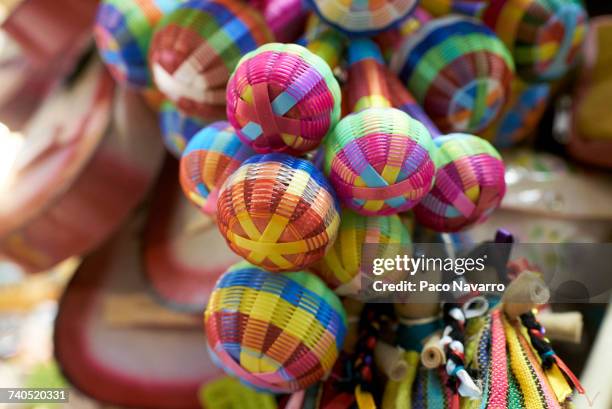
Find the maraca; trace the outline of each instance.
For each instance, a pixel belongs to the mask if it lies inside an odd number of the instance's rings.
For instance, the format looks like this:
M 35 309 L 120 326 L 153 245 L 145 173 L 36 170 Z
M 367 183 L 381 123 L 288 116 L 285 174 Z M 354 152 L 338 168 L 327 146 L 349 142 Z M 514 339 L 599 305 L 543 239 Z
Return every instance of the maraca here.
M 349 35 L 362 36 L 375 34 L 386 30 L 397 25 L 408 16 L 413 11 L 417 4 L 418 0 L 325 0 L 306 0 L 311 7 L 325 22 Z
M 407 86 L 436 125 L 444 132 L 464 132 L 475 133 L 483 130 L 498 116 L 508 97 L 514 69 L 512 58 L 505 46 L 490 29 L 474 20 L 464 17 L 452 16 L 430 21 L 414 34 L 406 37 L 391 61 L 391 68 Z
M 579 0 L 423 0 L 422 5 L 435 15 L 454 13 L 462 13 L 480 18 L 484 24 L 494 30 L 510 51 L 514 59 L 517 73 L 526 81 L 551 81 L 559 78 L 575 65 L 578 60 L 587 29 L 587 14 Z
M 94 28 L 94 36 L 98 49 L 103 60 L 116 81 L 135 88 L 143 90 L 152 87 L 152 80 L 148 68 L 147 55 L 154 28 L 163 15 L 169 13 L 181 4 L 181 0 L 103 0 L 99 7 Z
M 550 85 L 546 83 L 535 83 L 529 84 L 522 81 L 516 77 L 512 85 L 512 89 L 510 97 L 499 118 L 488 128 L 478 135 L 488 140 L 495 146 L 499 148 L 507 148 L 520 142 L 535 130 L 547 106 L 550 96 Z
M 244 142 L 260 153 L 278 152 L 300 155 L 316 148 L 340 119 L 341 92 L 329 64 L 337 63 L 341 48 L 342 42 L 338 34 L 329 29 L 320 33 L 310 44 L 313 50 L 321 52 L 321 56 L 315 54 L 306 48 L 296 44 L 267 44 L 248 54 L 241 59 L 227 86 L 227 113 L 228 119 Z
M 360 287 L 360 275 L 363 271 L 361 267 L 364 245 L 371 246 L 370 250 L 374 251 L 379 258 L 394 258 L 400 247 L 405 247 L 411 244 L 410 234 L 398 215 L 384 216 L 363 216 L 344 208 L 341 214 L 341 221 L 337 238 L 334 244 L 320 261 L 313 265 L 310 270 L 324 280 L 327 285 L 339 294 L 344 295 L 356 294 Z
M 225 87 L 231 73 L 241 56 L 263 44 L 272 40 L 272 35 L 259 12 L 246 3 L 230 0 L 192 0 L 185 3 L 161 20 L 154 33 L 149 53 L 149 60 L 155 83 L 161 92 L 176 105 L 183 113 L 206 120 L 222 119 L 225 112 Z
M 499 206 L 505 193 L 504 165 L 498 152 L 486 140 L 470 134 L 456 133 L 443 136 L 412 96 L 392 73 L 388 71 L 388 80 L 391 85 L 394 105 L 423 123 L 429 130 L 438 149 L 436 178 L 433 188 L 413 210 L 419 223 L 439 232 L 455 232 L 482 221 Z
M 210 214 L 215 214 L 217 207 L 217 199 L 220 188 L 225 180 L 247 159 L 254 155 L 254 151 L 240 141 L 231 125 L 225 121 L 218 121 L 199 131 L 188 144 L 181 157 L 180 166 L 180 181 L 184 194 L 190 201 L 204 212 Z
M 435 172 L 434 147 L 430 134 L 422 124 L 399 110 L 391 107 L 391 95 L 385 79 L 385 70 L 379 48 L 369 39 L 352 40 L 349 48 L 348 91 L 348 109 L 354 112 L 342 119 L 325 141 L 325 171 L 343 204 L 356 212 L 367 216 L 396 214 L 414 207 L 431 189 Z
M 346 331 L 346 314 L 338 297 L 316 276 L 305 272 L 296 272 L 284 274 L 273 274 L 243 262 L 234 266 L 219 279 L 211 296 L 205 312 L 205 327 L 209 350 L 214 362 L 229 374 L 256 388 L 278 393 L 286 393 L 306 388 L 323 379 L 329 374 L 341 350 Z
M 179 158 L 189 142 L 196 133 L 206 126 L 206 123 L 197 118 L 185 115 L 179 111 L 173 103 L 169 101 L 162 102 L 159 114 L 159 122 L 164 143 L 168 151 L 174 156 Z
M 228 178 L 220 191 L 217 206 L 218 227 L 232 250 L 254 264 L 272 272 L 294 271 L 305 268 L 322 258 L 325 253 L 334 242 L 340 221 L 338 204 L 330 184 L 311 162 L 283 154 L 256 155 L 249 159 Z

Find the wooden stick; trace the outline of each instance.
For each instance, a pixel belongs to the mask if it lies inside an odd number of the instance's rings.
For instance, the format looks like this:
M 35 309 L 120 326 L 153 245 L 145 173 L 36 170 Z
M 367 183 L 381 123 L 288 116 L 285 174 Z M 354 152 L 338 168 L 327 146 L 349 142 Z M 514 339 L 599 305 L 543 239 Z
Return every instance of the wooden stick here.
M 158 304 L 150 297 L 145 294 L 137 293 L 132 294 L 111 294 L 103 301 L 103 316 L 105 320 L 109 325 L 117 327 L 146 326 L 184 328 L 192 328 L 200 323 L 201 318 L 190 314 L 179 313 L 168 309 Z
M 407 362 L 403 359 L 404 351 L 402 348 L 393 346 L 379 340 L 376 344 L 374 352 L 374 360 L 378 367 L 390 380 L 399 381 L 406 376 L 408 368 Z
M 427 318 L 439 315 L 440 311 L 440 303 L 395 303 L 394 306 L 396 314 L 401 318 L 410 319 L 416 319 Z
M 546 336 L 552 340 L 571 342 L 578 345 L 581 341 L 583 328 L 583 318 L 581 313 L 577 311 L 570 311 L 568 312 L 549 312 L 538 314 L 537 318 L 546 331 Z
M 441 337 L 439 333 L 435 333 L 426 340 L 424 347 L 421 353 L 421 362 L 426 368 L 431 369 L 437 368 L 446 362 L 446 356 L 443 348 L 441 347 L 440 342 Z
M 348 297 L 344 298 L 343 302 L 347 316 L 347 332 L 345 338 L 343 349 L 349 354 L 355 353 L 355 348 L 358 340 L 359 332 L 359 321 L 361 313 L 364 307 L 363 303 L 357 300 Z
M 510 320 L 514 320 L 522 314 L 530 311 L 538 305 L 546 303 L 550 297 L 550 292 L 543 281 L 539 274 L 531 271 L 525 271 L 509 284 L 502 298 L 504 312 Z

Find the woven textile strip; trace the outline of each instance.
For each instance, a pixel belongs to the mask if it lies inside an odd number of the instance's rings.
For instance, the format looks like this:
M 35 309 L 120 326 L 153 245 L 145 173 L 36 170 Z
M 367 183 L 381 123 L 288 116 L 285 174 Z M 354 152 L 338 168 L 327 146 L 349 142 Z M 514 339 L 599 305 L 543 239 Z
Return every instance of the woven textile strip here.
M 348 209 L 343 209 L 341 215 L 341 222 L 336 241 L 325 255 L 321 261 L 312 266 L 311 270 L 324 280 L 330 287 L 340 293 L 353 293 L 360 288 L 361 280 L 361 274 L 362 253 L 364 244 L 368 246 L 370 254 L 374 254 L 378 258 L 393 258 L 401 246 L 405 248 L 411 244 L 410 234 L 398 215 L 370 217 L 360 215 Z
M 155 26 L 164 14 L 170 12 L 182 3 L 178 0 L 105 0 L 100 4 L 94 28 L 94 34 L 100 54 L 113 76 L 118 82 L 142 89 L 150 87 L 152 83 L 148 69 L 147 56 L 149 45 Z
M 427 24 L 419 31 L 405 40 L 392 60 L 391 67 L 401 78 L 433 121 L 444 132 L 467 132 L 474 133 L 485 129 L 498 115 L 506 100 L 513 74 L 514 66 L 510 54 L 503 44 L 489 28 L 470 19 L 453 16 L 435 20 Z
M 490 370 L 489 368 L 490 377 L 489 390 L 487 404 L 487 408 L 493 409 L 507 407 L 508 382 L 507 371 L 506 339 L 503 324 L 501 317 L 501 310 L 497 309 L 492 312 L 491 333 Z
M 253 151 L 242 143 L 229 123 L 225 121 L 220 121 L 212 124 L 198 132 L 189 143 L 183 153 L 180 164 L 180 183 L 187 198 L 202 210 L 211 214 L 216 212 L 218 191 L 223 183 L 245 160 L 254 155 Z
M 226 0 L 211 0 L 207 1 L 188 1 L 179 8 L 162 19 L 156 31 L 151 44 L 150 59 L 155 82 L 159 89 L 185 113 L 208 120 L 221 119 L 225 114 L 225 88 L 231 73 L 242 56 L 262 44 L 271 41 L 272 37 L 260 14 L 245 3 Z
M 336 360 L 346 332 L 346 317 L 339 299 L 315 276 L 302 272 L 282 275 L 272 274 L 245 263 L 240 263 L 221 277 L 213 292 L 205 313 L 205 321 L 208 344 L 219 365 L 229 373 L 240 378 L 244 382 L 258 388 L 276 392 L 289 392 L 306 388 L 320 380 L 329 373 Z
M 175 105 L 171 101 L 167 101 L 162 104 L 159 116 L 159 121 L 165 146 L 175 157 L 179 158 L 189 142 L 196 133 L 206 126 L 206 123 L 196 118 L 184 115 L 178 111 Z
M 491 212 L 498 207 L 505 193 L 504 166 L 499 154 L 489 143 L 478 137 L 466 134 L 450 134 L 433 140 L 438 147 L 436 182 L 434 186 L 427 196 L 415 207 L 415 214 L 419 222 L 437 231 L 457 231 L 471 224 L 477 223 L 487 218 Z
M 350 0 L 346 1 L 342 0 L 308 0 L 309 5 L 313 8 L 322 19 L 334 27 L 349 34 L 372 34 L 386 30 L 398 24 L 412 12 L 417 4 L 417 0 Z
M 331 187 L 325 178 L 310 162 L 281 154 L 257 155 L 248 160 L 234 173 L 229 177 L 220 193 L 217 211 L 219 229 L 233 250 L 254 264 L 261 266 L 270 271 L 294 271 L 312 264 L 320 259 L 335 240 L 340 221 L 338 205 Z
M 227 91 L 227 115 L 230 122 L 236 129 L 241 139 L 260 153 L 281 152 L 298 155 L 316 148 L 340 118 L 341 91 L 328 64 L 320 57 L 303 47 L 295 44 L 272 43 L 261 47 L 245 56 L 239 63 L 228 84 Z
M 508 350 L 512 372 L 515 376 L 518 382 L 525 405 L 529 408 L 561 408 L 553 393 L 528 343 L 505 318 L 502 318 L 508 345 Z

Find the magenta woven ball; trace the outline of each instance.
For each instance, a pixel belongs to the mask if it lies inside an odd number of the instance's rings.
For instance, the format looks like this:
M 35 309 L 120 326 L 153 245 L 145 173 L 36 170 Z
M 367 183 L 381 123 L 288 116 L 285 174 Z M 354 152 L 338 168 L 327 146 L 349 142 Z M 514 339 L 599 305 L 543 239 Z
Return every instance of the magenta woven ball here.
M 324 60 L 307 49 L 296 44 L 286 44 L 274 43 L 262 46 L 242 58 L 230 79 L 227 88 L 227 117 L 241 139 L 259 153 L 281 152 L 296 155 L 300 155 L 316 148 L 339 120 L 341 97 L 340 88 L 330 68 Z
M 455 232 L 485 220 L 500 204 L 506 190 L 504 175 L 504 164 L 499 154 L 491 144 L 485 140 L 476 136 L 467 134 L 451 134 L 435 138 L 434 143 L 438 146 L 437 157 L 438 168 L 434 186 L 427 196 L 413 209 L 418 223 L 440 232 Z

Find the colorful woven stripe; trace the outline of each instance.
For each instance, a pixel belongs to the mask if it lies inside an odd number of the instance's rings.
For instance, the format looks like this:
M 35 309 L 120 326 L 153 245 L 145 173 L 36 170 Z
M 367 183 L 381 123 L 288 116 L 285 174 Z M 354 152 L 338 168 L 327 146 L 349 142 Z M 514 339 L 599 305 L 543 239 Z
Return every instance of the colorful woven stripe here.
M 167 101 L 162 104 L 159 115 L 160 126 L 165 146 L 171 154 L 178 158 L 180 158 L 188 143 L 196 133 L 206 126 L 206 123 L 196 118 L 185 115 L 180 112 L 172 102 Z
M 227 86 L 227 113 L 228 119 L 236 129 L 241 139 L 260 153 L 279 152 L 299 155 L 316 148 L 340 118 L 341 95 L 339 86 L 328 64 L 321 58 L 302 46 L 291 44 L 272 43 L 267 44 L 248 54 L 241 60 Z
M 488 140 L 495 146 L 502 148 L 509 147 L 521 141 L 534 131 L 542 116 L 546 108 L 550 95 L 550 87 L 547 83 L 531 84 L 527 84 L 521 81 L 517 78 L 513 82 L 511 95 L 499 118 L 488 129 L 479 135 Z
M 256 155 L 248 160 L 234 173 L 228 178 L 219 195 L 217 216 L 219 228 L 232 250 L 254 264 L 271 271 L 293 271 L 304 268 L 321 259 L 335 240 L 340 222 L 339 209 L 333 190 L 321 172 L 317 170 L 311 162 L 282 154 Z
M 524 79 L 529 80 L 547 81 L 557 79 L 563 75 L 574 65 L 579 56 L 586 33 L 587 15 L 579 0 L 491 0 L 482 17 L 484 22 L 496 32 L 512 53 L 516 66 L 517 73 Z
M 309 4 L 320 17 L 327 23 L 344 32 L 357 35 L 372 34 L 386 30 L 396 25 L 408 16 L 413 10 L 417 4 L 417 0 L 307 0 Z
M 212 214 L 216 212 L 216 205 L 219 189 L 225 180 L 247 159 L 255 154 L 250 148 L 242 143 L 229 123 L 225 121 L 220 121 L 212 124 L 198 132 L 188 144 L 181 158 L 180 167 L 180 183 L 187 198 L 204 212 Z
M 507 363 L 506 340 L 501 314 L 501 310 L 497 309 L 492 312 L 491 335 L 490 369 L 489 370 L 490 376 L 487 405 L 488 408 L 502 408 L 507 407 L 508 379 Z
M 99 7 L 94 28 L 94 36 L 101 56 L 116 81 L 140 89 L 146 89 L 152 85 L 150 74 L 148 69 L 147 54 L 155 26 L 165 13 L 169 13 L 181 4 L 181 0 L 104 0 Z
M 508 345 L 508 352 L 512 371 L 517 381 L 524 401 L 525 407 L 537 409 L 540 408 L 561 408 L 543 372 L 526 339 L 503 317 L 503 322 L 504 330 Z
M 306 388 L 328 375 L 334 364 L 342 347 L 346 331 L 346 317 L 342 304 L 335 294 L 317 277 L 305 272 L 282 274 L 272 274 L 246 263 L 239 263 L 221 277 L 215 287 L 205 312 L 205 326 L 209 349 L 217 364 L 229 374 L 237 377 L 245 383 L 257 388 L 280 393 L 286 393 Z
M 498 152 L 486 141 L 476 136 L 465 134 L 451 134 L 433 139 L 438 148 L 437 163 L 438 170 L 436 174 L 435 184 L 431 191 L 414 209 L 417 221 L 430 228 L 442 232 L 455 232 L 487 218 L 491 212 L 498 207 L 505 193 L 506 187 L 504 177 L 504 165 Z
M 489 1 L 490 0 L 421 0 L 420 5 L 435 16 L 440 16 L 454 13 L 477 17 L 481 16 Z
M 360 287 L 360 279 L 363 245 L 365 244 L 369 246 L 368 252 L 382 258 L 391 258 L 395 256 L 400 246 L 407 246 L 411 244 L 410 234 L 398 215 L 371 217 L 362 216 L 344 208 L 341 214 L 341 222 L 336 241 L 321 261 L 312 266 L 311 270 L 324 280 L 330 287 L 340 294 L 355 294 Z
M 408 87 L 430 117 L 443 132 L 464 132 L 475 133 L 484 129 L 496 118 L 506 101 L 513 76 L 513 64 L 510 54 L 504 45 L 490 29 L 470 19 L 452 16 L 431 21 L 413 35 L 406 38 L 391 61 L 391 67 Z
M 272 40 L 272 36 L 266 26 L 260 14 L 245 3 L 228 0 L 193 0 L 185 3 L 162 19 L 157 28 L 152 41 L 149 57 L 155 83 L 159 89 L 185 113 L 206 120 L 222 119 L 225 115 L 225 88 L 231 73 L 242 56 L 260 45 Z

